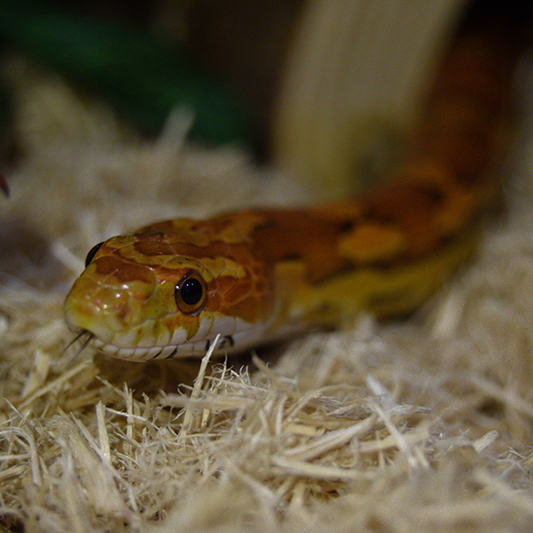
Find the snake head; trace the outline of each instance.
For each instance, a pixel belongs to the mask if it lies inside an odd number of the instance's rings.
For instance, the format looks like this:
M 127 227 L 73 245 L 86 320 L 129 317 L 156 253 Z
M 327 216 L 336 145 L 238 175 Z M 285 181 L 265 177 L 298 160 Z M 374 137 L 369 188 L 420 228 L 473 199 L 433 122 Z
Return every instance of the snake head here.
M 151 231 L 127 236 L 115 237 L 96 246 L 87 255 L 86 268 L 73 285 L 65 301 L 64 310 L 67 324 L 74 333 L 88 332 L 91 344 L 102 352 L 127 360 L 144 361 L 158 358 L 181 357 L 203 355 L 219 333 L 224 340 L 218 346 L 220 352 L 239 349 L 244 338 L 254 342 L 264 328 L 263 315 L 269 309 L 272 298 L 271 289 L 265 281 L 263 263 L 255 261 L 241 249 L 236 251 L 232 246 L 222 246 L 215 251 L 177 239 L 165 232 Z

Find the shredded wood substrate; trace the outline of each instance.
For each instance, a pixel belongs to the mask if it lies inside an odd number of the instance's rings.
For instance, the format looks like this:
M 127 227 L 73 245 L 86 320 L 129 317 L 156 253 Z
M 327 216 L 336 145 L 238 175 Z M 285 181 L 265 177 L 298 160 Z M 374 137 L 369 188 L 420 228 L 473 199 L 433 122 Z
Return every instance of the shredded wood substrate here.
M 62 320 L 62 302 L 90 247 L 108 237 L 166 217 L 204 215 L 260 202 L 278 205 L 309 202 L 305 187 L 277 170 L 257 168 L 247 152 L 236 147 L 200 150 L 185 141 L 191 117 L 178 109 L 159 139 L 142 141 L 101 104 L 79 99 L 65 83 L 13 59 L 8 72 L 16 96 L 14 126 L 20 158 L 7 173 L 12 196 L 0 199 L 0 526 L 9 531 L 80 532 L 301 532 L 375 532 L 530 531 L 533 518 L 533 395 L 533 144 L 531 108 L 521 106 L 519 131 L 512 154 L 503 169 L 505 209 L 487 223 L 477 255 L 425 307 L 406 320 L 379 323 L 363 315 L 337 332 L 316 331 L 269 351 L 229 358 L 137 364 L 116 360 L 68 345 L 73 338 Z

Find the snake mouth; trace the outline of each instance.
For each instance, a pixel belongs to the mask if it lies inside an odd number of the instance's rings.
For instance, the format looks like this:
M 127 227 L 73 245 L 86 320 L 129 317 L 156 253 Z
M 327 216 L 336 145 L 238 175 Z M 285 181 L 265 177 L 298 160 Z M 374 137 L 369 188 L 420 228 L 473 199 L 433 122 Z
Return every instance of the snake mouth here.
M 70 328 L 75 335 L 74 339 L 66 345 L 65 351 L 80 341 L 81 345 L 77 352 L 77 355 L 81 354 L 86 348 L 92 348 L 99 352 L 112 357 L 134 362 L 144 362 L 162 359 L 197 357 L 203 356 L 209 347 L 209 343 L 205 341 L 185 343 L 180 345 L 172 345 L 145 347 L 122 347 L 99 339 L 95 334 L 88 330 Z
M 122 347 L 103 341 L 97 337 L 93 337 L 90 344 L 97 350 L 102 353 L 113 357 L 134 362 L 144 362 L 159 359 L 167 359 L 184 356 L 186 355 L 182 353 L 185 345 L 181 346 L 170 345 L 166 346 L 140 347 L 130 348 Z

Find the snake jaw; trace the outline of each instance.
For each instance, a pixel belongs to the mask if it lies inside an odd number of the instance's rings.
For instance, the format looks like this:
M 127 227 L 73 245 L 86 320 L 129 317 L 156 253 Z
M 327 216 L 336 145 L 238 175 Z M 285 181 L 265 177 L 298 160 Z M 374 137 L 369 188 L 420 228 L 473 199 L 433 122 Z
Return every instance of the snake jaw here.
M 175 345 L 171 344 L 163 346 L 139 347 L 121 347 L 111 343 L 107 343 L 93 336 L 88 343 L 100 352 L 113 357 L 133 362 L 145 362 L 159 359 L 203 357 L 210 348 L 217 335 L 213 332 L 205 338 L 189 341 Z M 235 326 L 237 333 L 233 334 L 225 334 L 220 338 L 214 351 L 214 355 L 229 355 L 260 344 L 266 328 L 263 324 L 236 324 Z M 221 328 L 226 333 L 227 329 Z
M 231 329 L 226 319 L 218 322 L 218 328 L 213 328 L 211 332 L 202 338 L 182 342 L 176 337 L 177 344 L 170 343 L 163 346 L 129 347 L 116 345 L 111 342 L 106 342 L 99 338 L 89 331 L 70 328 L 76 336 L 66 349 L 78 341 L 82 343 L 79 354 L 89 346 L 106 355 L 133 362 L 145 362 L 160 359 L 195 357 L 203 357 L 220 332 L 222 336 L 218 342 L 214 353 L 227 355 L 258 344 L 263 336 L 265 329 L 264 325 L 260 324 L 253 325 L 241 323 L 238 319 Z M 237 332 L 232 335 L 227 333 L 230 329 Z

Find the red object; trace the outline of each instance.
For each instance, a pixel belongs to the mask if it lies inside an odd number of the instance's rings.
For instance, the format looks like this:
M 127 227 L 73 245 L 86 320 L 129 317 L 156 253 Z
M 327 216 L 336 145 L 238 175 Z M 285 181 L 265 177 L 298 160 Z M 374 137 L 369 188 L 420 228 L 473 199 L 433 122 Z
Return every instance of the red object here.
M 7 184 L 3 175 L 1 173 L 0 175 L 0 187 L 4 192 L 6 195 L 7 197 L 9 194 L 9 190 Z

